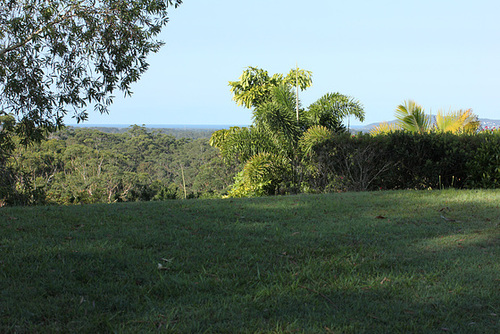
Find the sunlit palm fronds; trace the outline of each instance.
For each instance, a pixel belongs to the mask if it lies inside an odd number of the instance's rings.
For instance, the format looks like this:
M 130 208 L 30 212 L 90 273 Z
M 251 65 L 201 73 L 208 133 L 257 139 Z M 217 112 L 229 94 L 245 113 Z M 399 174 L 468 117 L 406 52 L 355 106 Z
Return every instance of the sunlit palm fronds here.
M 370 130 L 370 134 L 374 135 L 385 134 L 395 131 L 399 129 L 397 125 L 393 123 L 382 122 L 377 126 L 376 126 Z
M 451 111 L 446 114 L 442 111 L 439 111 L 436 117 L 436 129 L 441 132 L 451 132 L 455 133 L 470 132 L 476 132 L 480 125 L 480 122 L 478 121 L 477 116 L 473 114 L 472 109 L 465 110 Z
M 274 193 L 283 179 L 283 174 L 290 174 L 290 167 L 288 161 L 284 160 L 282 156 L 266 152 L 262 152 L 253 156 L 246 162 L 242 172 L 239 173 L 235 184 L 229 192 L 229 196 L 234 197 L 256 196 L 269 195 Z
M 314 147 L 322 144 L 331 139 L 334 135 L 333 131 L 324 126 L 318 125 L 314 125 L 307 130 L 303 135 L 300 140 L 299 145 L 304 155 L 307 156 L 311 153 Z
M 312 86 L 312 72 L 310 71 L 305 70 L 296 68 L 297 69 L 292 69 L 284 79 L 284 82 L 294 87 L 295 87 L 299 86 L 300 90 L 304 90 L 309 87 Z
M 302 90 L 312 85 L 312 72 L 300 69 L 294 69 L 285 77 L 281 74 L 276 74 L 269 76 L 268 72 L 262 69 L 254 67 L 248 67 L 239 78 L 239 81 L 229 81 L 230 90 L 233 95 L 233 100 L 239 105 L 248 108 L 256 107 L 269 100 L 271 90 L 275 87 L 284 84 L 291 87 L 296 86 L 297 82 L 299 87 Z
M 273 141 L 278 150 L 271 153 L 282 154 L 291 159 L 293 155 L 294 148 L 301 134 L 300 128 L 295 117 L 295 95 L 288 85 L 283 84 L 271 89 L 270 101 L 263 104 L 255 108 L 253 116 L 255 126 Z
M 403 104 L 398 106 L 395 112 L 395 115 L 398 121 L 397 124 L 402 129 L 412 132 L 424 133 L 430 131 L 431 124 L 430 117 L 426 115 L 423 108 L 412 100 L 407 100 Z
M 232 127 L 228 130 L 220 130 L 213 133 L 209 143 L 213 146 L 219 148 L 221 154 L 226 160 L 237 161 L 243 163 L 249 160 L 254 155 L 263 152 L 276 150 L 275 146 L 271 139 L 256 127 L 251 126 L 249 127 Z

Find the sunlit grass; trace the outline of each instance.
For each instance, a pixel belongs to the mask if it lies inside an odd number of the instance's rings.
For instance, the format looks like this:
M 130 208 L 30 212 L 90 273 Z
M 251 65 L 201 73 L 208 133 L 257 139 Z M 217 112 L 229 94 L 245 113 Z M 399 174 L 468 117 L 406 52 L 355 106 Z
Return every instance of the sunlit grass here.
M 335 194 L 243 199 L 179 201 L 60 207 L 1 208 L 0 216 L 0 332 L 111 332 L 234 333 L 377 333 L 400 332 L 423 333 L 498 333 L 500 326 L 500 191 L 409 191 Z

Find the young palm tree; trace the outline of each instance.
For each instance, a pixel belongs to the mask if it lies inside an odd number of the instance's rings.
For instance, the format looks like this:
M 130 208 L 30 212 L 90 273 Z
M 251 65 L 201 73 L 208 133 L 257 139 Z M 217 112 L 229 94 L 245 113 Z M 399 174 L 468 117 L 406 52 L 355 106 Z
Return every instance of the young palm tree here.
M 424 109 L 419 105 L 412 100 L 407 100 L 403 104 L 398 106 L 395 112 L 395 115 L 398 120 L 398 125 L 403 129 L 411 132 L 424 133 L 429 131 L 431 127 L 431 121 L 429 116 L 425 114 Z
M 472 109 L 455 111 L 451 111 L 447 113 L 439 110 L 436 119 L 436 124 L 432 124 L 430 116 L 425 114 L 424 109 L 412 100 L 407 100 L 403 104 L 398 106 L 395 112 L 397 120 L 394 124 L 383 123 L 371 130 L 371 134 L 380 134 L 398 130 L 403 130 L 418 133 L 426 133 L 432 131 L 460 133 L 474 131 L 478 129 L 480 124 L 476 115 L 472 114 Z
M 233 95 L 233 99 L 239 106 L 243 106 L 247 108 L 257 107 L 259 105 L 269 100 L 271 89 L 283 83 L 298 87 L 303 90 L 312 85 L 312 72 L 300 69 L 292 69 L 288 75 L 276 74 L 269 76 L 268 72 L 262 69 L 254 67 L 248 67 L 239 78 L 239 81 L 229 81 L 230 90 Z
M 479 128 L 480 124 L 476 115 L 473 114 L 472 109 L 465 110 L 451 111 L 447 114 L 439 110 L 436 119 L 436 129 L 441 132 L 451 132 L 456 133 L 471 132 L 475 132 Z
M 220 149 L 222 156 L 242 163 L 244 167 L 230 193 L 231 197 L 270 194 L 275 193 L 279 184 L 286 179 L 293 179 L 293 173 L 296 160 L 298 143 L 301 133 L 299 124 L 297 124 L 295 116 L 296 99 L 291 86 L 285 83 L 281 83 L 269 89 L 269 94 L 264 101 L 254 107 L 252 126 L 244 128 L 234 128 L 216 131 L 211 138 L 210 144 Z
M 361 104 L 352 98 L 339 94 L 327 94 L 314 103 L 306 110 L 300 109 L 300 104 L 293 90 L 293 85 L 302 89 L 311 85 L 311 72 L 297 69 L 293 70 L 285 77 L 278 75 L 269 76 L 266 71 L 250 67 L 244 72 L 239 81 L 230 82 L 233 98 L 238 104 L 253 108 L 253 125 L 247 128 L 234 128 L 218 131 L 213 134 L 210 143 L 219 149 L 224 157 L 237 160 L 244 165 L 243 170 L 239 173 L 230 195 L 235 196 L 261 195 L 275 193 L 281 183 L 296 184 L 297 170 L 303 153 L 300 149 L 317 142 L 320 134 L 328 136 L 333 132 L 346 131 L 342 124 L 342 119 L 351 114 L 361 120 L 365 119 Z M 320 127 L 328 131 L 320 130 L 305 132 L 314 127 Z M 299 108 L 302 115 L 297 121 L 296 112 Z M 302 138 L 306 138 L 304 145 L 299 145 Z

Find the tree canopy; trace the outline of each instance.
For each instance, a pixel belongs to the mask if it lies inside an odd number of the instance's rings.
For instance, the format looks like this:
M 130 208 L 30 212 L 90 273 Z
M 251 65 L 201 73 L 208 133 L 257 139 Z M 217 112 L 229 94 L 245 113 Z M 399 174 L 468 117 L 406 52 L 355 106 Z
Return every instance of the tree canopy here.
M 63 125 L 63 117 L 71 112 L 78 122 L 85 120 L 88 114 L 87 107 L 93 107 L 97 112 L 106 113 L 116 91 L 122 91 L 126 96 L 131 94 L 131 84 L 137 81 L 148 68 L 147 56 L 152 52 L 157 52 L 163 43 L 156 38 L 168 21 L 167 8 L 182 4 L 181 0 L 0 0 L 0 116 L 12 115 L 17 119 L 16 132 L 27 142 L 40 139 L 45 131 L 55 129 Z
M 303 90 L 312 85 L 312 73 L 313 72 L 301 69 L 293 69 L 285 76 L 279 73 L 269 76 L 268 71 L 255 67 L 248 67 L 242 74 L 237 81 L 229 81 L 230 90 L 233 94 L 233 100 L 239 105 L 248 108 L 256 107 L 265 102 L 269 101 L 272 88 L 282 84 L 290 85 L 295 87 L 298 85 L 301 90 Z

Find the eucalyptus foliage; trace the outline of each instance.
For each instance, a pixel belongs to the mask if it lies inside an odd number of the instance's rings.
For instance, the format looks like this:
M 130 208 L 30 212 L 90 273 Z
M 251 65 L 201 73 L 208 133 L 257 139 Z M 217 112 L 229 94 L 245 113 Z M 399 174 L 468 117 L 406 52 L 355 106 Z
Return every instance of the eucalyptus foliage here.
M 163 43 L 156 38 L 168 21 L 167 8 L 182 4 L 181 0 L 6 0 L 0 0 L 0 116 L 10 114 L 15 116 L 17 123 L 16 130 L 25 143 L 42 138 L 45 131 L 51 131 L 63 125 L 63 117 L 69 113 L 79 122 L 87 119 L 87 107 L 93 107 L 97 112 L 106 113 L 116 91 L 121 91 L 127 96 L 132 95 L 131 84 L 137 81 L 148 68 L 147 56 L 159 50 Z
M 208 139 L 175 138 L 158 130 L 151 130 L 135 125 L 123 133 L 109 133 L 87 128 L 63 129 L 51 134 L 48 138 L 29 146 L 17 145 L 14 150 L 0 166 L 0 205 L 55 204 L 80 204 L 159 200 L 182 198 L 213 197 L 226 192 L 236 173 L 235 169 L 224 164 L 217 151 L 208 144 Z

